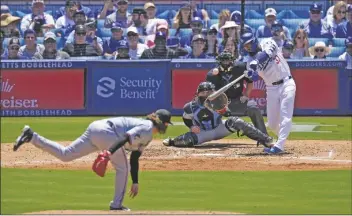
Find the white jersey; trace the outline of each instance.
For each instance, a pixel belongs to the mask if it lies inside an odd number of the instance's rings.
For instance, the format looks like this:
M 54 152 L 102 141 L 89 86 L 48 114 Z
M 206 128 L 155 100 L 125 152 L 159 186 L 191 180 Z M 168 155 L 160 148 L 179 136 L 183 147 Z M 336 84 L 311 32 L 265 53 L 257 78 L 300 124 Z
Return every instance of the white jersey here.
M 289 66 L 287 62 L 283 56 L 281 51 L 274 40 L 270 38 L 271 39 L 263 40 L 261 44 L 261 45 L 263 52 L 266 52 L 269 56 L 269 58 L 264 62 L 260 64 L 258 64 L 258 72 L 259 74 L 263 79 L 267 87 L 268 86 L 272 86 L 272 83 L 276 82 L 289 76 L 291 76 L 291 74 Z M 249 57 L 248 61 L 247 62 L 247 67 L 249 70 L 250 61 L 255 60 L 258 54 L 257 55 L 253 57 Z

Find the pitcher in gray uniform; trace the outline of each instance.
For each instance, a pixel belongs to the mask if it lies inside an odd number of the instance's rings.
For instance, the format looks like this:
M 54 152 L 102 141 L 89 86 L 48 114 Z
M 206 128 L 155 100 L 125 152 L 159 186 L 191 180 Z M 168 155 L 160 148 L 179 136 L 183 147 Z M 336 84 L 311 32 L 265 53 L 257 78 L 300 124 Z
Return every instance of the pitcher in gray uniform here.
M 225 137 L 235 132 L 239 133 L 241 130 L 244 136 L 245 135 L 250 138 L 265 146 L 269 146 L 272 142 L 272 138 L 255 127 L 251 124 L 246 122 L 240 118 L 233 116 L 229 117 L 223 124 L 222 119 L 222 115 L 204 106 L 204 103 L 208 96 L 215 91 L 215 86 L 210 82 L 203 82 L 198 85 L 195 99 L 188 103 L 184 107 L 183 120 L 185 125 L 190 128 L 190 131 L 175 138 L 168 138 L 163 141 L 164 146 L 189 147 L 197 146 L 212 140 L 217 140 Z
M 115 192 L 114 197 L 110 204 L 110 210 L 123 210 L 128 211 L 130 210 L 122 205 L 126 189 L 128 177 L 128 171 L 130 170 L 133 183 L 131 189 L 130 194 L 133 198 L 138 192 L 138 169 L 139 157 L 147 146 L 152 140 L 154 133 L 165 133 L 171 118 L 171 112 L 161 109 L 149 115 L 144 119 L 128 117 L 120 117 L 98 120 L 91 123 L 83 134 L 73 142 L 69 146 L 65 147 L 55 142 L 45 138 L 32 130 L 28 125 L 24 127 L 22 133 L 16 140 L 13 150 L 17 151 L 19 147 L 25 143 L 31 143 L 35 146 L 45 151 L 64 162 L 68 162 L 100 150 L 104 151 L 108 150 L 113 153 L 109 156 L 112 164 L 116 171 L 115 182 Z M 131 151 L 130 164 L 130 168 L 127 160 L 127 156 L 125 150 Z M 115 148 L 118 144 L 118 149 Z M 111 150 L 111 147 L 116 149 Z

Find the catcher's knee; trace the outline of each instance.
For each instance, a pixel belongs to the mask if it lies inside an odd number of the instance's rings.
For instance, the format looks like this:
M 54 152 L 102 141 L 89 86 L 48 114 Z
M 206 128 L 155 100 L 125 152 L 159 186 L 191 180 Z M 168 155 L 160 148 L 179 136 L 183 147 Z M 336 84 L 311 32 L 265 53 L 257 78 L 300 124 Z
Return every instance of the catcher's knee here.
M 192 132 L 188 132 L 175 138 L 174 139 L 174 146 L 179 147 L 192 147 L 197 144 L 198 144 L 198 138 L 196 134 Z

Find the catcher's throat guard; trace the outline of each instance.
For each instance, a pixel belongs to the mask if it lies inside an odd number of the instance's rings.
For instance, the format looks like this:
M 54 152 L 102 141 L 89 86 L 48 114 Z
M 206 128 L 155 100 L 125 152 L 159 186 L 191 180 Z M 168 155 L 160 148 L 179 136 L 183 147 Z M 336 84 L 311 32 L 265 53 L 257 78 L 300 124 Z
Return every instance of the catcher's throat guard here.
M 227 109 L 229 102 L 228 98 L 225 93 L 221 93 L 216 97 L 211 99 L 208 97 L 205 101 L 204 106 L 209 109 L 214 111 L 220 114 L 224 114 L 227 110 Z

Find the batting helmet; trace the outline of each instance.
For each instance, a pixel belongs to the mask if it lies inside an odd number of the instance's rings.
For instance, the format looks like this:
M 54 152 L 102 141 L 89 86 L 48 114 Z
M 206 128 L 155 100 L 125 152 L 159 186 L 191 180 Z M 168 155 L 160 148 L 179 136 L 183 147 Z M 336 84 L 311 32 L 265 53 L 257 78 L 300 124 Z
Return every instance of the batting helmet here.
M 252 32 L 247 32 L 242 35 L 240 40 L 241 44 L 241 47 L 246 47 L 245 49 L 248 53 L 252 55 L 256 54 L 259 44 L 258 40 Z M 250 46 L 246 45 L 249 44 L 250 44 Z

